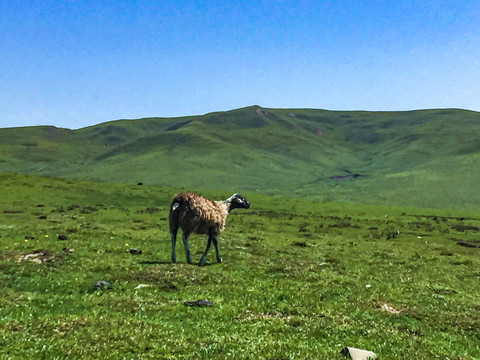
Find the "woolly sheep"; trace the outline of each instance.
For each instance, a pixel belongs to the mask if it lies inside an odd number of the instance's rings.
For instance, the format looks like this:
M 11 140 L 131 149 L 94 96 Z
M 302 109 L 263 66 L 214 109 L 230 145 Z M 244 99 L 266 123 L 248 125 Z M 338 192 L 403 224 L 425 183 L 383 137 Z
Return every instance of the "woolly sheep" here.
M 176 194 L 173 200 L 170 208 L 169 221 L 172 244 L 172 253 L 171 258 L 172 262 L 177 263 L 175 245 L 176 247 L 176 237 L 178 229 L 181 228 L 183 232 L 183 241 L 185 248 L 187 263 L 192 263 L 189 245 L 189 236 L 193 233 L 208 235 L 208 241 L 206 249 L 200 261 L 199 265 L 204 266 L 206 256 L 213 241 L 216 251 L 216 258 L 219 263 L 223 261 L 218 250 L 217 237 L 225 228 L 226 219 L 231 210 L 237 208 L 249 208 L 250 204 L 247 199 L 238 194 L 234 194 L 229 198 L 223 201 L 213 201 L 191 192 Z

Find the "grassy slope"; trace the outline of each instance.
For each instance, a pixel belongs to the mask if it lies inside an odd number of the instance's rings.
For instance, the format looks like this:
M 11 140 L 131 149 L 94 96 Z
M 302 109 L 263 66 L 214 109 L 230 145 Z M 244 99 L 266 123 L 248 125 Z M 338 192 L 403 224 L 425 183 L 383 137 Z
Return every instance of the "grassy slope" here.
M 252 204 L 252 209 L 231 213 L 226 230 L 219 242 L 224 261 L 221 265 L 214 264 L 214 251 L 207 258 L 211 265 L 201 268 L 185 264 L 180 243 L 178 250 L 180 264 L 169 264 L 170 244 L 166 219 L 171 196 L 178 188 L 95 183 L 18 175 L 0 174 L 0 285 L 2 296 L 0 311 L 0 358 L 22 359 L 57 358 L 147 359 L 172 358 L 195 359 L 260 359 L 273 358 L 306 359 L 335 359 L 344 345 L 373 350 L 383 359 L 473 359 L 480 353 L 479 248 L 459 247 L 457 240 L 479 246 L 480 214 L 446 211 L 429 211 L 395 207 L 345 205 L 246 193 Z M 183 301 L 205 298 L 216 303 L 213 308 L 187 308 Z M 206 243 L 198 235 L 191 239 L 193 257 L 199 259 Z M 113 283 L 113 291 L 92 291 L 93 283 L 98 280 L 107 280 Z M 46 262 L 17 261 L 41 248 Z M 221 199 L 230 194 L 205 189 L 204 195 Z M 132 256 L 127 250 L 130 246 L 142 249 L 144 254 Z M 387 240 L 386 235 L 401 230 L 398 239 Z M 75 250 L 69 257 L 62 250 L 65 246 Z M 68 240 L 58 240 L 58 234 L 67 234 Z
M 440 208 L 477 209 L 480 195 L 475 189 L 480 167 L 479 113 L 458 110 L 430 110 L 407 112 L 341 112 L 301 109 L 294 110 L 264 109 L 262 113 L 257 112 L 259 106 L 195 117 L 168 119 L 156 118 L 133 121 L 116 121 L 74 131 L 51 128 L 0 129 L 0 170 L 6 171 L 129 183 L 141 182 L 160 185 L 177 185 L 193 188 L 227 189 L 231 191 L 258 191 L 262 193 L 303 197 L 319 200 L 393 204 Z M 345 169 L 365 175 L 353 181 L 335 182 L 329 176 L 345 174 Z

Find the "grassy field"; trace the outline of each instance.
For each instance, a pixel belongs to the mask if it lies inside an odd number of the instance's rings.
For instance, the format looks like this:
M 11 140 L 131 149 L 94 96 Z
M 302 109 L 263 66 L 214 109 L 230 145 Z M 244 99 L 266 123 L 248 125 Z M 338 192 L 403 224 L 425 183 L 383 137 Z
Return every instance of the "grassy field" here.
M 251 209 L 234 211 L 218 244 L 225 263 L 217 264 L 212 250 L 204 267 L 186 265 L 181 240 L 177 246 L 178 264 L 170 263 L 170 243 L 167 220 L 171 198 L 180 188 L 112 184 L 0 173 L 0 284 L 2 296 L 0 303 L 0 359 L 341 359 L 340 350 L 348 345 L 373 351 L 382 359 L 474 359 L 480 357 L 480 213 L 336 203 L 244 193 L 252 204 Z M 194 260 L 199 261 L 205 246 L 205 239 L 197 235 L 190 240 Z M 185 306 L 184 302 L 208 298 L 215 306 L 202 308 Z M 202 194 L 215 199 L 226 198 L 230 193 L 206 189 Z M 111 282 L 111 288 L 99 290 L 93 285 L 100 280 Z M 132 255 L 129 248 L 142 249 L 142 254 Z
M 402 112 L 347 112 L 306 109 L 264 109 L 254 106 L 236 110 L 182 118 L 156 118 L 115 121 L 77 130 L 40 127 L 0 129 L 0 172 L 20 173 L 132 184 L 139 182 L 151 185 L 170 186 L 174 184 L 192 189 L 232 190 L 332 202 L 347 202 L 455 209 L 459 211 L 477 211 L 480 200 L 480 192 L 476 191 L 480 170 L 480 113 L 453 109 Z M 362 175 L 351 180 L 339 181 L 330 177 L 348 175 L 348 171 Z

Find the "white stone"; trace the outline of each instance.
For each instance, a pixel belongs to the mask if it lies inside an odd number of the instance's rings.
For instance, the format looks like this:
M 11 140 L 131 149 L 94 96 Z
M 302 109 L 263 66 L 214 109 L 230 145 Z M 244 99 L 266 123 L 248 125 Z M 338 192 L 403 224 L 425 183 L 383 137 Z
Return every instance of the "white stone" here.
M 146 287 L 150 287 L 150 285 L 146 284 L 139 284 L 136 288 L 135 286 L 135 290 L 138 289 Z
M 359 349 L 351 347 L 346 347 L 342 352 L 347 356 L 354 360 L 369 360 L 374 359 L 376 358 L 376 354 L 370 351 L 364 350 Z

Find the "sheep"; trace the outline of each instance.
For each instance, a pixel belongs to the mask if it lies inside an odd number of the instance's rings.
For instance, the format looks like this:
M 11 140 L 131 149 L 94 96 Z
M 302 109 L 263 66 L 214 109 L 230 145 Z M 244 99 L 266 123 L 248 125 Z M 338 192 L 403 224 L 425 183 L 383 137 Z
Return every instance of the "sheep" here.
M 208 241 L 206 249 L 199 263 L 200 266 L 204 266 L 206 257 L 213 241 L 216 251 L 216 258 L 219 263 L 223 261 L 218 250 L 217 237 L 225 228 L 226 219 L 231 210 L 238 208 L 249 208 L 250 204 L 248 200 L 239 194 L 235 194 L 223 201 L 213 201 L 191 192 L 177 194 L 174 198 L 170 207 L 169 222 L 172 245 L 172 252 L 171 259 L 173 263 L 177 262 L 175 249 L 177 232 L 180 227 L 183 232 L 183 241 L 185 248 L 187 263 L 192 263 L 189 245 L 189 236 L 193 233 L 208 235 Z

